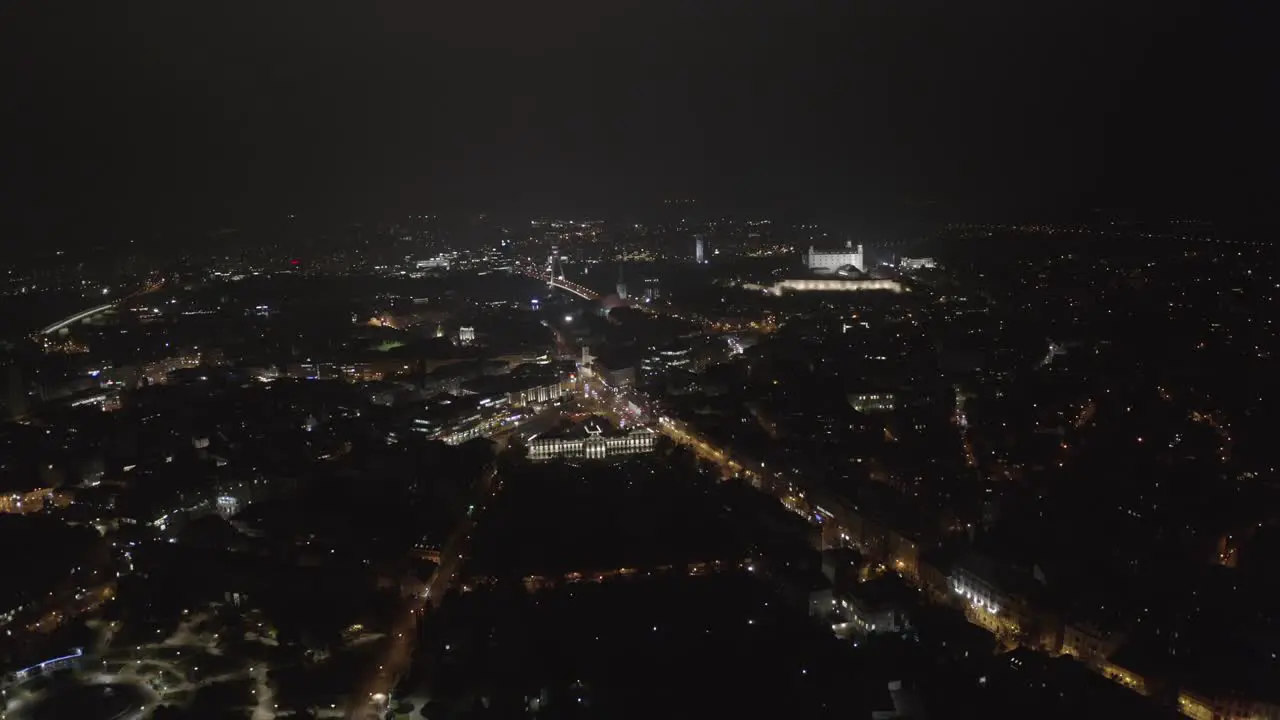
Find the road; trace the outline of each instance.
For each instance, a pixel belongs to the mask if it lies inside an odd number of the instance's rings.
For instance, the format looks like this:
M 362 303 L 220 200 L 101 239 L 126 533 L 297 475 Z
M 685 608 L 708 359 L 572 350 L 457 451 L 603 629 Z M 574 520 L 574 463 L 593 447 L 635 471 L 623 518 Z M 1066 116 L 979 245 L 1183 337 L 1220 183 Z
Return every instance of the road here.
M 439 563 L 427 583 L 423 594 L 409 597 L 390 630 L 388 649 L 368 678 L 353 697 L 345 714 L 346 718 L 359 719 L 376 717 L 375 696 L 388 696 L 396 683 L 408 670 L 413 656 L 418 620 L 423 614 L 437 608 L 455 580 L 462 565 L 475 523 L 474 513 L 469 512 L 464 515 L 442 549 Z M 497 474 L 496 464 L 491 464 L 475 482 L 472 495 L 478 505 L 484 504 L 493 493 Z M 505 436 L 499 441 L 505 446 Z
M 50 335 L 75 323 L 93 316 L 112 308 L 121 303 L 160 289 L 164 285 L 163 281 L 149 281 L 146 285 L 126 297 L 82 311 L 40 329 L 36 334 Z
M 53 603 L 53 608 L 42 613 L 39 617 L 26 627 L 29 632 L 48 633 L 63 625 L 66 621 L 97 610 L 104 603 L 114 598 L 116 590 L 116 583 L 111 581 L 77 593 L 73 596 L 68 592 Z
M 75 314 L 47 326 L 39 330 L 37 334 L 47 335 L 52 334 L 77 322 L 88 318 L 112 308 L 117 304 L 117 300 L 109 303 L 103 304 Z
M 770 471 L 764 462 L 741 455 L 733 456 L 727 449 L 709 441 L 680 420 L 660 415 L 655 427 L 672 441 L 690 448 L 698 455 L 719 467 L 724 477 L 737 476 L 745 478 L 757 489 L 773 496 L 812 523 L 815 511 L 821 506 L 837 507 L 835 500 L 825 489 L 791 479 L 776 471 Z M 604 413 L 629 422 L 642 422 L 653 413 L 643 398 L 627 388 L 610 388 L 597 378 L 591 378 L 585 381 L 589 391 L 587 399 L 593 400 Z M 639 409 L 638 413 L 632 411 L 632 405 Z
M 646 402 L 635 393 L 624 388 L 612 388 L 603 383 L 597 376 L 583 381 L 589 393 L 586 399 L 596 402 L 596 409 L 622 424 L 644 423 L 652 415 Z M 693 432 L 681 421 L 666 417 L 659 417 L 656 428 L 674 442 L 687 446 L 699 456 L 719 466 L 727 477 L 737 474 L 755 475 L 750 470 L 723 450 Z M 638 413 L 632 408 L 639 408 Z
M 699 436 L 689 432 L 682 422 L 666 417 L 661 417 L 658 426 L 659 430 L 676 442 L 690 447 L 697 455 L 714 463 L 719 466 L 730 475 L 743 474 L 754 475 L 754 471 L 749 471 L 739 462 L 731 457 L 721 449 L 709 443 Z
M 688 446 L 699 456 L 719 466 L 726 476 L 739 475 L 751 481 L 754 486 L 780 497 L 784 495 L 792 497 L 803 494 L 792 481 L 767 470 L 763 462 L 742 457 L 734 458 L 725 449 L 707 441 L 682 422 L 673 418 L 659 417 L 657 429 L 675 442 Z M 609 387 L 597 377 L 587 376 L 583 378 L 585 393 L 584 401 L 595 403 L 596 410 L 623 424 L 648 423 L 653 415 L 646 401 L 631 389 Z M 580 349 L 572 347 L 567 338 L 557 331 L 557 342 L 562 354 L 579 355 Z M 544 280 L 550 279 L 545 273 L 533 266 L 519 268 L 517 272 Z M 724 331 L 723 327 L 706 320 L 693 320 L 701 323 L 710 331 Z M 636 306 L 648 312 L 669 314 L 676 318 L 680 315 L 645 306 Z M 555 280 L 558 286 L 571 285 L 596 295 L 585 288 L 569 281 Z M 770 326 L 753 328 L 767 333 L 775 328 Z

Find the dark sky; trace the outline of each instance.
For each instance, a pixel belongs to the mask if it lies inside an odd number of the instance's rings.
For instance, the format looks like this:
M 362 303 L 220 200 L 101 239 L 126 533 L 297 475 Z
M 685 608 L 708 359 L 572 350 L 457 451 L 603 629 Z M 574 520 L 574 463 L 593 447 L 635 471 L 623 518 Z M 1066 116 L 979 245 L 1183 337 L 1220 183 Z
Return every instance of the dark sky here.
M 963 218 L 1068 213 L 1095 206 L 1172 214 L 1255 214 L 1274 199 L 1275 63 L 1264 45 L 1269 21 L 1246 14 L 1266 3 L 1160 2 L 757 0 L 663 0 L 388 2 L 333 0 L 194 2 L 9 2 L 2 11 L 6 133 L 0 165 L 7 236 L 28 239 L 227 225 L 299 212 L 351 219 L 459 209 L 550 211 L 641 209 L 664 197 L 693 196 L 720 208 L 795 208 L 835 214 L 906 213 L 933 206 Z

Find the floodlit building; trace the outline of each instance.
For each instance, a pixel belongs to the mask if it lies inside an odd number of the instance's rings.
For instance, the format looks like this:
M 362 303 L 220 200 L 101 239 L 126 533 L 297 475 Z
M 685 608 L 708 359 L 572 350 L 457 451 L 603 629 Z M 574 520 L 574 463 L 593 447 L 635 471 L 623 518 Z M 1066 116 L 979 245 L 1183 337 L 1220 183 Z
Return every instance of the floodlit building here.
M 1065 625 L 1063 632 L 1062 652 L 1072 656 L 1092 666 L 1097 666 L 1112 656 L 1125 640 L 1125 636 L 1121 633 L 1109 631 L 1087 622 L 1078 622 Z
M 1028 588 L 1027 580 L 1006 571 L 985 556 L 970 554 L 953 568 L 950 578 L 952 591 L 965 607 L 966 617 L 973 623 L 982 627 L 995 634 L 1015 634 L 1020 631 L 1032 629 L 1032 608 L 1025 592 Z
M 878 392 L 874 393 L 854 393 L 846 396 L 851 407 L 861 413 L 882 412 L 895 410 L 896 404 L 896 398 L 893 392 Z
M 644 377 L 649 380 L 662 377 L 673 371 L 682 370 L 690 370 L 693 358 L 691 349 L 686 346 L 674 345 L 652 350 L 649 354 L 641 360 L 641 370 Z
M 748 283 L 741 285 L 745 289 L 754 289 L 780 296 L 795 292 L 863 292 L 872 291 L 898 293 L 906 292 L 906 288 L 896 280 L 886 279 L 849 279 L 825 278 L 814 278 L 786 279 L 775 282 L 772 286 L 764 286 Z
M 661 296 L 660 281 L 658 278 L 647 278 L 644 282 L 644 297 L 645 301 L 650 302 L 657 299 Z
M 853 267 L 860 271 L 865 271 L 866 267 L 863 247 L 860 243 L 855 248 L 851 242 L 847 242 L 845 248 L 834 250 L 817 250 L 814 246 L 810 246 L 806 261 L 810 270 L 821 273 L 834 273 L 844 267 Z
M 651 427 L 639 427 L 629 430 L 619 430 L 605 419 L 594 416 L 562 431 L 537 437 L 529 442 L 529 457 L 533 460 L 549 460 L 557 457 L 589 459 L 603 459 L 616 456 L 649 452 L 653 450 L 657 434 Z
M 933 268 L 937 267 L 936 261 L 932 258 L 925 257 L 921 258 L 904 258 L 900 259 L 900 265 L 903 269 L 910 270 Z

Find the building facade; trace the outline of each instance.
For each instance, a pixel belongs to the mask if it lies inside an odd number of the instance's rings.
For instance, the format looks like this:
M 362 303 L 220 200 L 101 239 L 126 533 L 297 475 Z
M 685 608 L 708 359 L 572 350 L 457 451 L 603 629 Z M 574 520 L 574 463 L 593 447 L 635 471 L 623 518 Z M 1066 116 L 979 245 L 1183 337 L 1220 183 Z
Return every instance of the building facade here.
M 1093 667 L 1099 666 L 1115 653 L 1124 640 L 1124 634 L 1110 632 L 1088 622 L 1068 623 L 1063 629 L 1062 652 L 1070 655 Z
M 531 460 L 550 460 L 558 457 L 584 459 L 603 459 L 616 456 L 650 452 L 654 449 L 657 433 L 651 428 L 641 427 L 625 432 L 610 433 L 599 424 L 588 422 L 571 432 L 557 436 L 538 437 L 529 443 L 529 456 Z
M 936 261 L 932 258 L 928 257 L 914 258 L 909 258 L 903 257 L 900 262 L 900 266 L 906 270 L 930 269 L 936 267 Z
M 848 395 L 847 399 L 851 407 L 861 413 L 882 412 L 893 411 L 896 406 L 896 398 L 893 392 L 877 392 L 875 393 L 853 393 Z
M 512 392 L 508 397 L 509 402 L 512 407 L 524 407 L 531 404 L 541 404 L 558 400 L 573 392 L 576 385 L 574 380 L 564 380 L 559 382 L 531 387 Z
M 814 246 L 810 246 L 807 257 L 807 265 L 810 270 L 823 273 L 835 273 L 838 269 L 849 266 L 856 267 L 860 272 L 866 269 L 863 246 L 860 244 L 855 247 L 851 243 L 847 243 L 845 248 L 834 250 L 817 250 Z
M 647 302 L 651 302 L 661 297 L 660 280 L 657 278 L 647 278 L 644 282 L 644 298 Z

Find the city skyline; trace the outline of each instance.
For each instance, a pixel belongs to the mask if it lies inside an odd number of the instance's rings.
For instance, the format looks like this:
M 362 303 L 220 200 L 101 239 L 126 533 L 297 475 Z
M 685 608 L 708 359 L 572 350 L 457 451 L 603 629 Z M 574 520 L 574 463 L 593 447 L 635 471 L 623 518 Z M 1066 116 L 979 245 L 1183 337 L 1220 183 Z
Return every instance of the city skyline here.
M 1275 247 L 1276 140 L 1269 24 L 1244 3 L 862 0 L 375 3 L 316 0 L 198 6 L 143 0 L 121 4 L 10 3 L 0 8 L 0 122 L 0 479 L 0 716 L 9 720 L 647 720 L 664 717 L 886 718 L 985 717 L 1237 720 L 1280 717 L 1280 474 L 1271 444 L 1280 415 L 1280 256 Z

